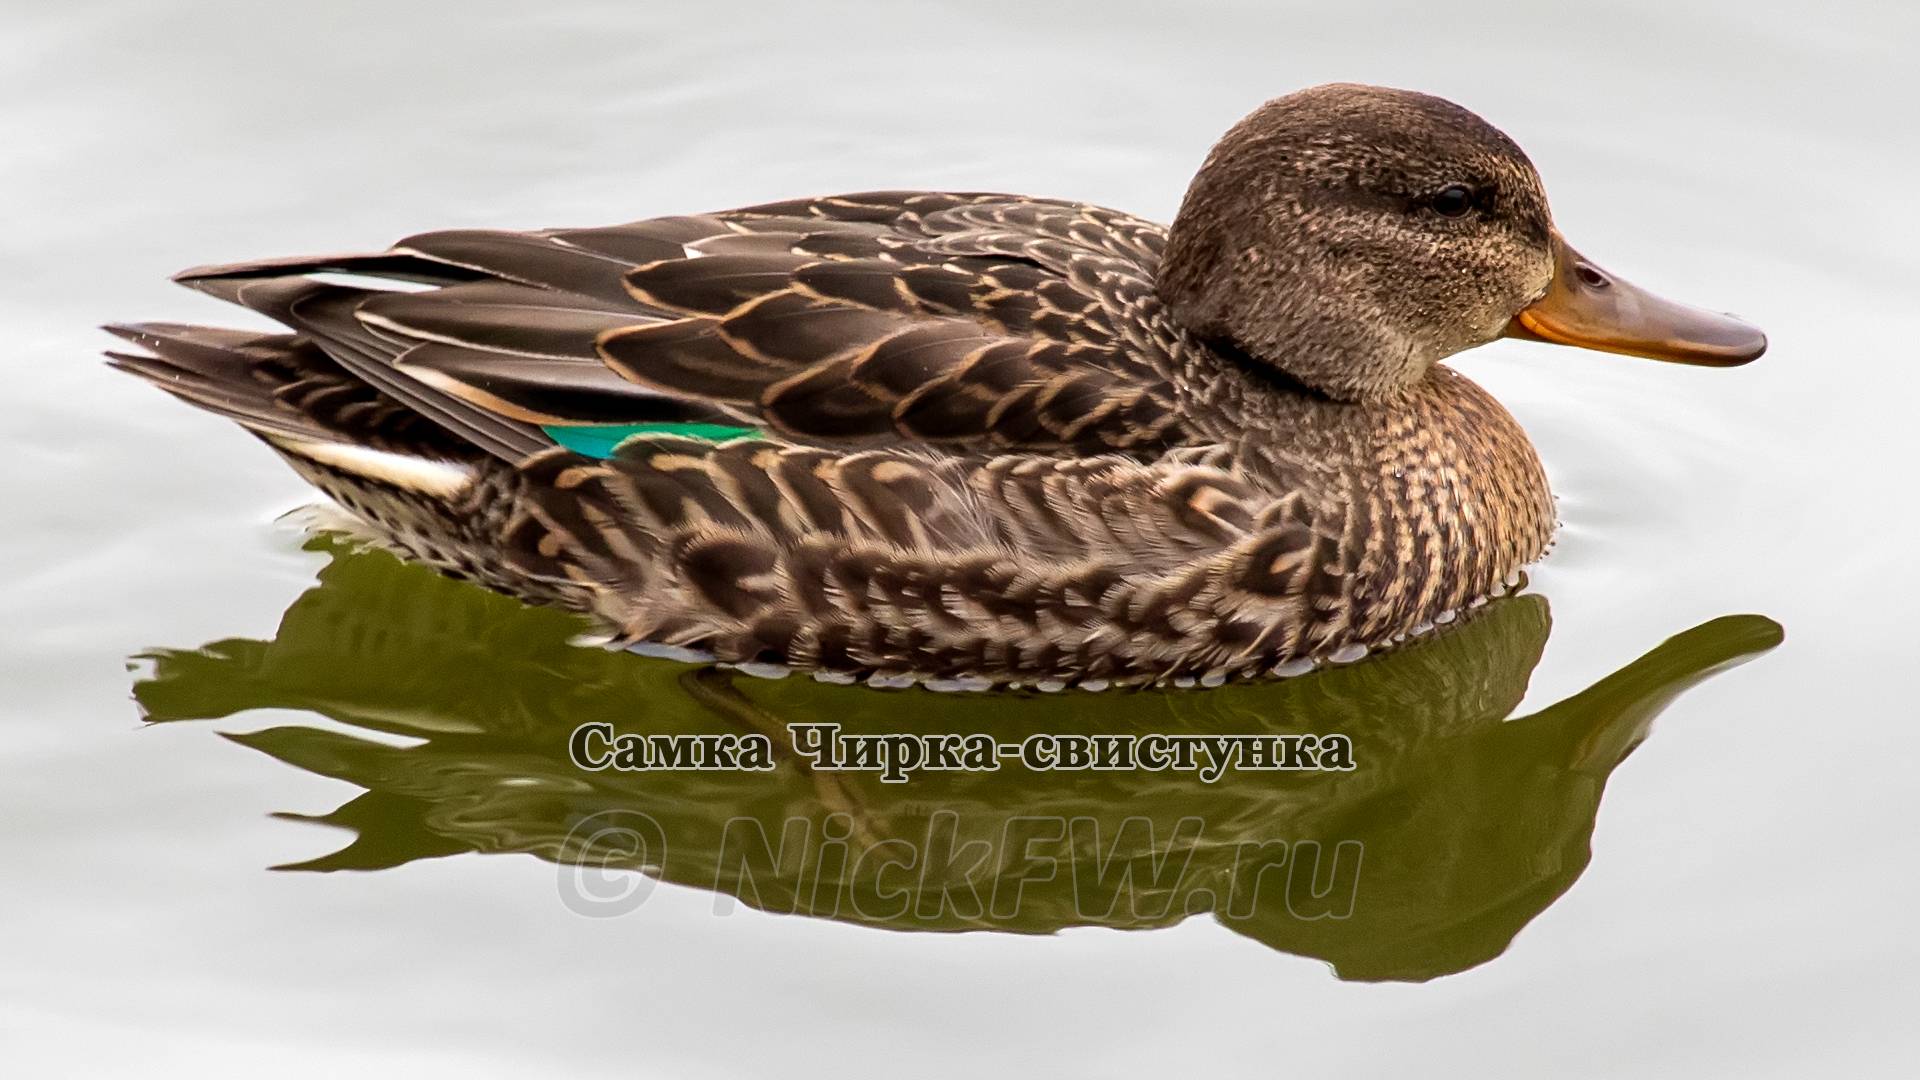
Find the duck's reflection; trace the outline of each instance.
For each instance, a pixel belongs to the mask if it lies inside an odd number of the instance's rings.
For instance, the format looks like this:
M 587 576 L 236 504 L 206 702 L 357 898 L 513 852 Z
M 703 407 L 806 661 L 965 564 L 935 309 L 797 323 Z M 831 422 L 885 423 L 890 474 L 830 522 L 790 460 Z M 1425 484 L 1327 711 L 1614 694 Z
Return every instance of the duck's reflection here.
M 1665 705 L 1689 686 L 1780 641 L 1780 627 L 1761 616 L 1726 616 L 1679 634 L 1577 696 L 1510 721 L 1549 634 L 1547 603 L 1534 595 L 1499 600 L 1448 631 L 1382 657 L 1289 680 L 1200 691 L 979 695 L 830 686 L 801 677 L 773 681 L 569 645 L 581 625 L 565 614 L 527 607 L 376 554 L 333 548 L 318 585 L 291 605 L 273 641 L 230 639 L 189 651 L 161 650 L 135 694 L 152 721 L 213 718 L 255 708 L 305 709 L 369 733 L 366 737 L 292 724 L 231 737 L 288 763 L 366 789 L 322 820 L 357 834 L 346 848 L 291 869 L 377 869 L 465 851 L 530 853 L 563 866 L 563 898 L 578 910 L 617 914 L 645 895 L 633 873 L 715 891 L 719 909 L 735 903 L 905 930 L 1047 932 L 1073 926 L 1152 927 L 1208 911 L 1225 926 L 1279 950 L 1328 960 L 1342 978 L 1423 980 L 1490 960 L 1582 873 L 1604 783 Z M 1358 768 L 1344 772 L 1229 771 L 1212 783 L 1179 771 L 1032 772 L 1013 761 L 989 772 L 923 772 L 891 785 L 868 773 L 814 771 L 793 753 L 786 724 L 828 720 L 854 732 L 986 733 L 1012 743 L 1033 732 L 1347 734 Z M 765 733 L 777 751 L 774 771 L 583 772 L 567 756 L 570 732 L 593 720 L 627 733 Z

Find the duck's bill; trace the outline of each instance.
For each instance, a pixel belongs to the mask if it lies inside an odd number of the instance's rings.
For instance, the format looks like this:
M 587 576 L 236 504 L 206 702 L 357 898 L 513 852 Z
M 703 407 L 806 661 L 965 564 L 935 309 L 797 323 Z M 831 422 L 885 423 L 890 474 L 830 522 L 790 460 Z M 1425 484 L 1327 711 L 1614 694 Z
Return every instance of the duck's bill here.
M 1766 337 L 1759 329 L 1736 318 L 1663 299 L 1606 272 L 1574 250 L 1555 232 L 1552 238 L 1556 260 L 1555 274 L 1546 294 L 1517 315 L 1510 323 L 1506 335 L 1666 361 L 1708 366 L 1736 366 L 1755 360 L 1766 351 Z

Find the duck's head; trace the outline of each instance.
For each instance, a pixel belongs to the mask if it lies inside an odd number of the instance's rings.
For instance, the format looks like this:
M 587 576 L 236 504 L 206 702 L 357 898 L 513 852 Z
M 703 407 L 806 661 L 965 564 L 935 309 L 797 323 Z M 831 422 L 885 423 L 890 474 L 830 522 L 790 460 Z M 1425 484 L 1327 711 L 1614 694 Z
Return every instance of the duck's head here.
M 1509 138 L 1472 113 L 1440 98 L 1401 90 L 1343 84 L 1312 88 L 1271 101 L 1238 123 L 1216 145 L 1185 195 L 1159 271 L 1159 293 L 1182 325 L 1339 400 L 1379 400 L 1415 383 L 1439 360 L 1504 334 L 1678 362 L 1724 366 L 1748 363 L 1765 351 L 1764 335 L 1737 319 L 1661 299 L 1597 267 L 1568 246 L 1554 227 L 1540 178 L 1525 154 Z

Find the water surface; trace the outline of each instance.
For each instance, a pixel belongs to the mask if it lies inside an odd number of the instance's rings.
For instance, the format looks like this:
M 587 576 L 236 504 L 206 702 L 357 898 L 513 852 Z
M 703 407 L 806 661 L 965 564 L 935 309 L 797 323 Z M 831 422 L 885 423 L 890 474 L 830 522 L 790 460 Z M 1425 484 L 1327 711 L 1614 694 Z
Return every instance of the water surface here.
M 8 887 L 0 890 L 0 1047 L 32 1072 L 1901 1076 L 1916 1054 L 1908 475 L 1919 230 L 1908 133 L 1920 17 L 1898 5 L 1830 4 L 1815 12 L 1726 2 L 1515 13 L 1504 5 L 12 4 L 0 16 L 1 317 L 11 330 L 0 540 L 7 754 L 0 813 Z M 1208 143 L 1265 97 L 1334 78 L 1444 93 L 1486 115 L 1525 146 L 1573 243 L 1608 267 L 1664 293 L 1738 311 L 1769 330 L 1772 352 L 1741 371 L 1702 371 L 1504 341 L 1459 359 L 1520 417 L 1544 455 L 1566 523 L 1528 593 L 1382 660 L 1289 682 L 1204 693 L 956 698 L 715 674 L 566 644 L 579 628 L 271 523 L 309 497 L 245 434 L 105 370 L 93 326 L 130 317 L 242 323 L 244 315 L 164 283 L 191 263 L 367 247 L 427 228 L 602 223 L 826 191 L 895 186 L 1006 189 L 1102 202 L 1165 220 Z M 1347 731 L 1361 766 L 1349 774 L 1064 775 L 1009 770 L 904 784 L 813 773 L 593 775 L 574 771 L 558 738 L 579 717 L 663 730 L 770 732 L 796 715 L 871 730 Z M 962 903 L 1025 864 L 913 884 L 908 913 L 851 902 L 889 890 L 845 851 L 1001 838 L 1024 816 L 1093 820 L 1102 843 L 1037 848 L 1062 872 L 1005 914 Z M 1234 853 L 1248 841 L 1312 845 L 1330 881 L 1341 842 L 1366 845 L 1346 913 L 1337 894 L 1278 887 L 1238 918 L 1229 896 Z M 727 821 L 808 822 L 811 854 L 750 889 L 720 859 Z M 659 879 L 628 911 L 613 883 L 652 880 L 603 855 L 603 872 L 566 845 L 582 820 L 659 823 L 665 855 L 631 859 Z M 1088 911 L 1069 887 L 1094 852 L 1142 867 L 1143 881 L 1185 880 Z M 1152 877 L 1170 855 L 1193 875 Z

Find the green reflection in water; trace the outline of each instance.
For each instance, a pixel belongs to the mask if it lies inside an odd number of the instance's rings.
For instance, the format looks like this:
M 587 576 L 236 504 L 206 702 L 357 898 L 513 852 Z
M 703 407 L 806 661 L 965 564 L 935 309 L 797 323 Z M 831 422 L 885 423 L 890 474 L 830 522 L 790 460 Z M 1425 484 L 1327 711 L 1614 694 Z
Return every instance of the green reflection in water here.
M 1157 927 L 1206 911 L 1227 927 L 1280 951 L 1327 960 L 1345 980 L 1424 980 L 1489 961 L 1583 872 L 1603 786 L 1662 709 L 1686 688 L 1781 641 L 1778 624 L 1756 615 L 1723 616 L 1675 636 L 1573 698 L 1509 721 L 1549 635 L 1548 606 L 1538 595 L 1497 600 L 1446 632 L 1383 656 L 1289 680 L 1200 691 L 955 694 L 833 686 L 798 677 L 774 681 L 568 644 L 583 626 L 565 613 L 531 608 L 373 553 L 316 543 L 333 561 L 287 612 L 273 641 L 227 639 L 193 650 L 160 650 L 134 694 L 152 721 L 216 718 L 255 708 L 305 709 L 380 738 L 291 724 L 228 737 L 301 769 L 350 782 L 365 792 L 317 820 L 355 832 L 346 848 L 287 869 L 369 870 L 468 851 L 529 853 L 560 865 L 562 900 L 587 914 L 621 914 L 644 897 L 649 877 L 714 890 L 719 911 L 737 904 L 904 930 L 1044 933 L 1075 926 Z M 984 732 L 1009 743 L 1031 732 L 1348 734 L 1359 767 L 1343 773 L 1230 771 L 1214 783 L 1176 772 L 1030 772 L 1014 760 L 989 773 L 917 773 L 905 784 L 882 784 L 875 774 L 814 771 L 793 755 L 785 723 L 838 721 L 849 732 Z M 584 772 L 569 762 L 568 734 L 590 720 L 628 732 L 770 735 L 779 761 L 773 772 Z

